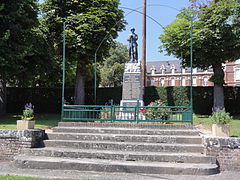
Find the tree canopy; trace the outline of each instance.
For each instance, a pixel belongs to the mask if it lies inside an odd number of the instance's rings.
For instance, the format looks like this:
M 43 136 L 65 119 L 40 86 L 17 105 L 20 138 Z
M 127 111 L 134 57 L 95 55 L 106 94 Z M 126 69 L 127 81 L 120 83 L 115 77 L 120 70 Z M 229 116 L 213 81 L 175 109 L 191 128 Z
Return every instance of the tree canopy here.
M 222 0 L 216 3 L 212 3 L 202 8 L 195 10 L 183 9 L 181 13 L 177 16 L 176 20 L 165 28 L 163 35 L 160 35 L 160 39 L 162 43 L 160 47 L 160 51 L 166 50 L 169 55 L 171 54 L 178 58 L 180 58 L 183 54 L 183 66 L 190 66 L 190 21 L 193 14 L 195 19 L 193 23 L 193 67 L 196 67 L 204 69 L 211 67 L 213 68 L 214 74 L 211 79 L 214 83 L 214 109 L 224 109 L 223 89 L 224 79 L 224 74 L 222 64 L 223 63 L 234 61 L 240 58 L 240 35 L 239 31 L 240 21 L 239 4 L 234 0 Z
M 104 60 L 103 65 L 100 66 L 100 76 L 101 82 L 100 80 L 100 85 L 104 87 L 114 87 L 121 86 L 122 84 L 123 75 L 125 63 L 129 61 L 128 52 L 128 50 L 126 46 L 118 42 L 116 42 L 116 43 L 109 51 L 109 55 L 106 59 L 105 57 Z
M 77 67 L 76 71 L 75 96 L 75 104 L 84 104 L 84 90 L 86 77 L 90 77 L 94 53 L 98 48 L 101 43 L 98 53 L 98 61 L 102 60 L 103 55 L 106 55 L 113 41 L 113 39 L 117 37 L 119 31 L 123 30 L 125 22 L 123 18 L 123 11 L 118 8 L 119 0 L 82 0 L 78 1 L 72 0 L 65 0 L 61 1 L 55 0 L 46 0 L 43 6 L 43 10 L 44 18 L 54 40 L 56 51 L 59 55 L 61 53 L 62 33 L 62 23 L 66 21 L 67 39 L 67 61 L 70 62 L 76 63 Z
M 0 69 L 1 69 L 0 73 L 2 78 L 12 81 L 16 79 L 19 73 L 25 72 L 27 68 L 26 65 L 30 63 L 29 58 L 32 54 L 32 43 L 31 45 L 32 37 L 32 30 L 38 23 L 37 17 L 38 7 L 36 0 L 24 0 L 20 1 L 16 0 L 9 1 L 7 0 L 3 0 L 0 4 L 0 30 L 1 28 L 0 35 Z

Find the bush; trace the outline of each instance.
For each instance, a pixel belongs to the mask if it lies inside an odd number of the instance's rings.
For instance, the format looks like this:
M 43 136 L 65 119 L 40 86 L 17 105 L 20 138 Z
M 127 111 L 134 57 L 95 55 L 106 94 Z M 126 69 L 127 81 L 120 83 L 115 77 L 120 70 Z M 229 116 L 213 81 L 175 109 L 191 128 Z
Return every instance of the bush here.
M 7 113 L 20 113 L 22 108 L 27 102 L 31 102 L 35 105 L 35 109 L 34 109 L 36 113 L 54 113 L 61 112 L 61 88 L 16 88 L 9 87 L 7 90 Z M 166 105 L 171 106 L 188 106 L 190 98 L 190 91 L 189 87 L 156 87 L 153 86 L 149 87 L 145 87 L 144 96 L 144 101 L 145 105 L 146 105 L 158 99 L 160 99 L 164 101 Z M 213 99 L 213 87 L 193 87 L 193 110 L 195 114 L 206 115 L 212 115 Z M 240 87 L 224 87 L 225 103 L 225 107 L 226 111 L 232 115 L 236 115 L 240 114 Z M 114 105 L 119 104 L 122 97 L 122 87 L 114 87 L 110 88 L 97 88 L 97 105 L 103 105 L 111 99 L 113 99 Z M 69 104 L 73 104 L 74 88 L 65 88 L 65 99 Z M 86 90 L 86 100 L 85 104 L 93 104 L 93 94 L 91 90 Z
M 210 116 L 210 120 L 211 120 L 213 124 L 228 124 L 232 119 L 233 121 L 233 119 L 228 112 L 225 112 L 225 110 L 220 110 L 222 111 L 215 112 L 211 115 L 213 116 Z
M 160 99 L 158 100 L 157 100 L 153 102 L 152 102 L 147 106 L 145 115 L 147 120 L 168 120 L 169 118 L 169 113 L 164 111 L 170 111 L 170 109 L 168 108 L 162 108 L 162 106 L 166 106 L 164 102 Z

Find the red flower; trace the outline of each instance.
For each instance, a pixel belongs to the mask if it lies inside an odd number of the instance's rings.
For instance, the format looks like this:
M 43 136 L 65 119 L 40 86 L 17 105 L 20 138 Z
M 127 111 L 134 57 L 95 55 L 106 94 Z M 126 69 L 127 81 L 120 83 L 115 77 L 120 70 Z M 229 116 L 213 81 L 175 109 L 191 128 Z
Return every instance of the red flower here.
M 142 108 L 138 110 L 142 111 L 146 111 L 146 109 Z

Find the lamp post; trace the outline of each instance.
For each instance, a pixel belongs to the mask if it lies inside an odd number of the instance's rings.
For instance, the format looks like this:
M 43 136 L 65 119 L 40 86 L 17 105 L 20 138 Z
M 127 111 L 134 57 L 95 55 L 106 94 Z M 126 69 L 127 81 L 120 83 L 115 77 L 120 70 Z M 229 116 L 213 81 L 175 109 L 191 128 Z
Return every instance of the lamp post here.
M 142 3 L 143 10 L 142 15 L 142 63 L 141 61 L 142 69 L 142 80 L 143 90 L 144 92 L 144 88 L 146 85 L 146 0 L 143 0 Z
M 62 75 L 63 73 L 62 78 L 62 101 L 61 116 L 61 120 L 63 120 L 64 107 L 65 99 L 64 92 L 65 94 L 64 88 L 65 90 L 65 60 L 66 52 L 65 54 L 66 44 L 66 24 L 64 21 L 63 26 L 63 52 L 62 67 Z
M 190 25 L 190 62 L 191 76 L 190 74 L 191 79 L 190 94 L 190 98 L 191 114 L 191 121 L 193 124 L 193 102 L 192 97 L 193 99 L 193 94 L 192 90 L 193 80 L 192 76 L 193 72 L 192 65 L 193 67 L 193 38 L 192 40 L 193 36 L 193 17 L 191 14 Z

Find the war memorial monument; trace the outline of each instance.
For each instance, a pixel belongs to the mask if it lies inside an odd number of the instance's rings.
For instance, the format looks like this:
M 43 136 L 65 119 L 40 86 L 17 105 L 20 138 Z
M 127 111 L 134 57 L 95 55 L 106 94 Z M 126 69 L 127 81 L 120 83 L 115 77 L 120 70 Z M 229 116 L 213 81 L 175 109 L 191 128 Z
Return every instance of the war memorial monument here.
M 131 107 L 139 105 L 139 106 L 143 106 L 144 104 L 143 99 L 143 95 L 142 76 L 141 63 L 138 59 L 138 43 L 137 45 L 138 36 L 139 35 L 135 34 L 135 29 L 131 27 L 131 34 L 130 34 L 128 39 L 129 43 L 129 56 L 130 60 L 129 62 L 125 64 L 125 67 L 123 76 L 123 80 L 122 99 L 120 103 L 120 105 L 124 107 L 123 108 L 122 110 L 126 110 L 131 108 Z M 133 118 L 129 116 L 127 112 L 124 112 L 121 118 L 127 119 L 131 119 Z

